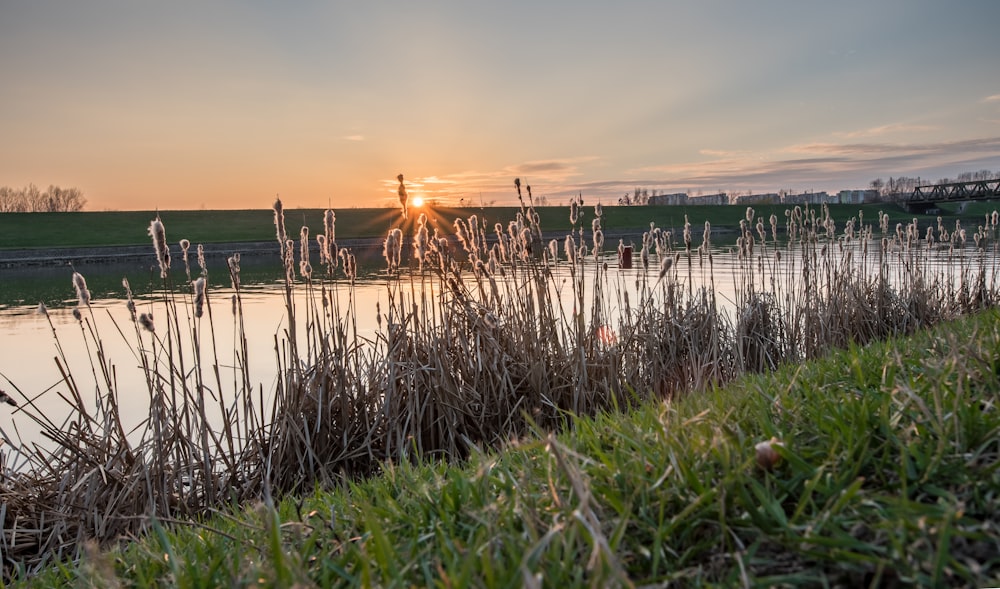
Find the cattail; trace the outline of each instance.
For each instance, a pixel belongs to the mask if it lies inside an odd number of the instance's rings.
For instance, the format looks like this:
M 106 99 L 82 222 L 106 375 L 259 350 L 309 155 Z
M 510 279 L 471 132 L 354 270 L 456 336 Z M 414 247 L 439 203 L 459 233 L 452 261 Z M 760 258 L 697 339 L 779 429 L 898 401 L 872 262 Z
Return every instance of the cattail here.
M 237 315 L 238 307 L 238 298 L 236 294 L 232 294 L 231 297 L 231 313 L 235 316 Z
M 685 248 L 689 253 L 691 250 L 691 242 L 692 238 L 691 231 L 691 225 L 688 219 L 688 215 L 685 215 L 685 219 L 683 232 L 683 236 L 685 244 Z
M 389 229 L 389 231 L 383 245 L 383 255 L 390 271 L 395 271 L 399 266 L 401 256 L 402 238 L 402 231 L 398 228 Z
M 82 315 L 79 308 L 75 307 L 72 311 L 73 316 L 78 322 L 82 321 Z
M 673 258 L 668 256 L 663 258 L 661 262 L 661 266 L 658 279 L 663 279 L 667 274 L 670 270 L 673 264 Z
M 463 248 L 467 253 L 471 253 L 473 249 L 472 246 L 467 225 L 465 219 L 461 218 L 456 218 L 453 223 L 455 230 L 456 237 Z
M 160 268 L 161 274 L 161 278 L 166 279 L 170 265 L 170 257 L 166 239 L 164 226 L 158 215 L 150 224 L 148 232 L 152 239 Z
M 326 238 L 326 235 L 321 233 L 316 235 L 317 246 L 320 254 L 320 260 L 322 264 L 329 266 L 330 264 L 330 254 Z
M 480 247 L 479 240 L 479 223 L 477 215 L 470 215 L 468 219 L 467 228 L 469 232 L 469 239 L 470 241 L 469 245 L 472 251 L 479 251 Z
M 604 243 L 604 235 L 602 230 L 598 228 L 598 230 L 594 232 L 593 240 L 594 246 L 594 254 L 596 258 L 602 250 Z
M 336 217 L 335 212 L 331 209 L 327 209 L 324 214 L 324 232 L 328 244 L 332 244 L 335 243 L 335 227 Z
M 282 255 L 284 258 L 284 250 L 287 239 L 283 208 L 280 198 L 277 198 L 273 206 L 274 214 L 274 222 L 276 229 L 276 234 L 277 240 L 281 248 Z
M 207 266 L 205 258 L 204 249 L 203 245 L 199 244 L 197 247 L 197 260 L 201 271 L 201 275 L 206 276 L 208 272 L 207 271 Z
M 418 219 L 418 227 L 414 237 L 414 256 L 418 263 L 419 268 L 422 270 L 428 252 L 429 240 L 429 232 L 426 225 L 427 221 L 426 215 L 422 213 Z
M 571 225 L 575 226 L 579 219 L 579 204 L 575 199 L 571 201 L 570 208 L 570 219 Z
M 474 271 L 475 275 L 479 278 L 489 278 L 490 274 L 488 269 L 485 263 L 480 259 L 476 259 L 474 266 Z
M 88 290 L 86 282 L 83 276 L 77 272 L 74 272 L 72 276 L 72 280 L 78 299 L 80 306 L 87 306 L 90 302 L 90 291 Z
M 548 247 L 550 256 L 553 263 L 558 262 L 558 255 L 559 245 L 558 240 L 552 239 L 549 243 Z
M 522 259 L 526 259 L 531 253 L 531 244 L 532 240 L 531 235 L 531 229 L 527 227 L 521 230 L 520 243 L 521 241 L 521 255 Z
M 310 281 L 312 272 L 310 251 L 309 246 L 309 230 L 308 226 L 302 226 L 300 233 L 300 275 Z
M 190 241 L 186 239 L 181 239 L 179 243 L 182 253 L 182 259 L 184 266 L 186 275 L 189 281 L 191 277 L 189 264 L 188 253 L 190 246 Z
M 232 287 L 234 290 L 238 290 L 240 285 L 240 257 L 239 253 L 235 253 L 234 255 L 227 258 L 227 263 L 230 274 Z
M 403 174 L 399 174 L 397 177 L 399 184 L 398 190 L 397 190 L 402 209 L 402 216 L 404 220 L 407 218 L 407 201 L 408 197 L 406 189 L 404 183 L 404 178 Z
M 40 302 L 36 310 L 37 313 L 46 317 L 50 316 L 49 315 L 48 310 L 44 302 Z
M 139 315 L 139 322 L 142 327 L 151 333 L 155 333 L 155 327 L 153 321 L 153 317 L 152 313 L 143 313 Z
M 133 294 L 127 277 L 122 279 L 122 284 L 125 290 L 127 298 L 126 307 L 130 313 L 130 317 L 131 321 L 136 322 L 136 307 L 133 298 Z
M 994 229 L 1000 224 L 1000 212 L 993 210 L 991 217 L 991 224 Z
M 703 235 L 703 244 L 706 248 L 706 251 L 710 247 L 711 233 L 711 226 L 710 222 L 706 220 L 705 223 Z
M 342 266 L 344 269 L 345 275 L 352 285 L 356 278 L 356 260 L 354 255 L 346 248 L 340 250 L 339 253 L 341 258 Z
M 572 235 L 567 235 L 565 242 L 565 251 L 568 260 L 571 264 L 575 264 L 576 260 L 576 248 L 575 241 Z
M 286 272 L 286 280 L 290 282 L 294 281 L 294 241 L 291 239 L 287 239 L 285 243 L 283 265 Z
M 777 229 L 778 219 L 776 215 L 772 214 L 770 217 L 771 232 L 773 238 L 777 240 Z
M 522 197 L 521 188 L 521 183 L 520 178 L 515 178 L 514 183 L 518 195 L 519 201 Z
M 203 308 L 206 296 L 206 281 L 204 277 L 200 277 L 193 282 L 194 296 L 195 317 L 200 318 L 203 314 Z
M 753 208 L 751 207 L 747 207 L 746 211 L 745 216 L 747 223 L 752 223 L 755 213 Z
M 601 218 L 603 214 L 603 208 L 601 204 L 599 203 L 598 202 L 595 206 L 595 215 L 597 218 Z

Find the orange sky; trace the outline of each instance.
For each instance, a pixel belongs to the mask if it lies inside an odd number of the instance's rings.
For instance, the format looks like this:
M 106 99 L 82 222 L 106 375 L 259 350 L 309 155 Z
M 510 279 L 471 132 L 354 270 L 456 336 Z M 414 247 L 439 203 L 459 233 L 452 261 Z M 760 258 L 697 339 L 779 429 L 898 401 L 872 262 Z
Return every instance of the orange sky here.
M 999 3 L 983 0 L 944 3 L 930 0 L 856 1 L 809 3 L 786 1 L 639 2 L 369 3 L 305 2 L 292 8 L 232 1 L 145 3 L 98 0 L 89 3 L 11 2 L 0 8 L 0 186 L 56 185 L 83 189 L 89 209 L 268 208 L 278 194 L 288 207 L 390 206 L 396 202 L 396 174 L 405 174 L 410 192 L 443 201 L 510 204 L 516 176 L 555 205 L 580 192 L 591 202 L 613 203 L 637 186 L 667 192 L 861 189 L 877 176 L 918 175 L 933 181 L 965 171 L 1000 170 Z

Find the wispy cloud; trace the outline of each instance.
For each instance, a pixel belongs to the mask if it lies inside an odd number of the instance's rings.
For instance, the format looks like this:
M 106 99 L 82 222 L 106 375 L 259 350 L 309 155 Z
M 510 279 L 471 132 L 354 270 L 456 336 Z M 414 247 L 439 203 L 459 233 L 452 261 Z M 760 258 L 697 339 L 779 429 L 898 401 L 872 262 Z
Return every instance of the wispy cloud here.
M 360 142 L 365 140 L 365 135 L 355 134 L 351 135 L 343 136 L 344 141 L 345 140 L 350 141 Z
M 732 151 L 712 149 L 705 148 L 698 151 L 699 154 L 714 157 L 742 157 L 747 155 L 747 152 L 739 151 Z
M 1000 102 L 1000 94 L 995 94 L 986 97 L 981 101 L 983 102 Z
M 960 141 L 904 144 L 883 142 L 819 143 L 793 145 L 761 157 L 723 157 L 708 161 L 644 167 L 629 171 L 630 179 L 595 182 L 594 188 L 627 190 L 632 186 L 664 187 L 668 190 L 676 189 L 735 190 L 773 191 L 781 188 L 835 190 L 864 186 L 872 179 L 894 175 L 920 176 L 935 180 L 941 175 L 995 168 L 1000 162 L 1000 136 Z
M 910 133 L 931 131 L 937 128 L 929 125 L 921 125 L 901 123 L 893 123 L 860 130 L 845 132 L 834 132 L 835 136 L 846 138 L 854 138 L 875 137 L 900 133 Z

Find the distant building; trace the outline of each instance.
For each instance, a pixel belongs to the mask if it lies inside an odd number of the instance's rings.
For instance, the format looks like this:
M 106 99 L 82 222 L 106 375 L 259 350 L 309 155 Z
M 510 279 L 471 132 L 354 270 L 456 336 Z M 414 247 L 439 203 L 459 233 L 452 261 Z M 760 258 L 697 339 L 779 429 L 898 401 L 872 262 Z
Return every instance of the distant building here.
M 862 204 L 866 202 L 871 202 L 875 200 L 878 193 L 874 190 L 841 190 L 838 194 L 838 202 L 841 204 Z
M 718 193 L 716 194 L 705 195 L 690 197 L 688 199 L 687 204 L 692 205 L 729 205 L 729 196 L 725 193 Z
M 648 205 L 683 205 L 688 204 L 689 196 L 685 193 L 675 193 L 671 194 L 667 194 L 653 195 L 648 198 Z
M 810 192 L 792 195 L 787 195 L 781 200 L 785 204 L 833 204 L 839 202 L 839 197 L 832 197 L 825 191 L 819 192 Z
M 782 198 L 776 193 L 764 193 L 760 194 L 745 195 L 737 197 L 735 204 L 739 205 L 766 204 L 780 204 Z

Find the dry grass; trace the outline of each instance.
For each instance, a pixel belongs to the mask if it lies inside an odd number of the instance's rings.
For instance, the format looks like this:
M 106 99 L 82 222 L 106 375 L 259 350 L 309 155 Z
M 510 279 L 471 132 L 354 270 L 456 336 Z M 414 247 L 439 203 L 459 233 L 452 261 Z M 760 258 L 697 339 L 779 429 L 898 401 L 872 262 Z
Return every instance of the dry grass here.
M 477 216 L 456 220 L 454 235 L 434 234 L 419 220 L 411 236 L 391 229 L 386 241 L 388 305 L 379 311 L 377 336 L 370 340 L 360 336 L 354 298 L 355 264 L 350 252 L 336 248 L 332 211 L 324 219 L 316 269 L 306 229 L 297 243 L 288 237 L 280 204 L 275 207 L 276 235 L 285 265 L 286 332 L 275 338 L 276 390 L 266 392 L 250 381 L 237 255 L 228 262 L 235 295 L 223 304 L 190 282 L 192 271 L 184 257 L 186 284 L 174 285 L 158 225 L 150 226 L 163 272 L 164 294 L 155 318 L 143 314 L 111 335 L 129 340 L 146 382 L 150 413 L 138 432 L 124 431 L 118 409 L 117 368 L 105 354 L 88 296 L 79 306 L 79 326 L 90 351 L 95 392 L 85 392 L 69 370 L 54 326 L 53 334 L 72 419 L 53 424 L 17 389 L 18 412 L 38 423 L 53 446 L 28 448 L 3 431 L 19 463 L 2 465 L 3 535 L 0 539 L 5 577 L 30 573 L 54 559 L 77 558 L 90 540 L 110 543 L 148 531 L 153 521 L 200 517 L 221 506 L 302 491 L 380 472 L 385 464 L 435 457 L 464 458 L 475 448 L 498 447 L 531 431 L 561 429 L 573 415 L 588 415 L 704 389 L 737 376 L 824 355 L 830 348 L 891 337 L 996 303 L 996 226 L 990 223 L 976 232 L 976 250 L 966 249 L 964 231 L 939 228 L 930 240 L 914 226 L 891 231 L 853 219 L 839 232 L 824 210 L 790 209 L 779 237 L 777 219 L 759 220 L 748 210 L 733 260 L 735 299 L 719 300 L 715 287 L 717 250 L 710 248 L 710 227 L 696 248 L 688 226 L 675 247 L 673 236 L 651 227 L 638 258 L 655 269 L 621 278 L 592 253 L 603 247 L 599 213 L 588 228 L 577 227 L 561 242 L 546 244 L 530 201 L 510 225 L 491 227 Z M 226 359 L 237 368 L 224 370 L 213 326 L 230 315 L 238 334 Z M 933 263 L 941 250 L 947 254 L 946 265 Z M 709 282 L 696 285 L 695 270 Z

